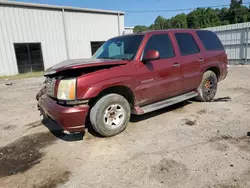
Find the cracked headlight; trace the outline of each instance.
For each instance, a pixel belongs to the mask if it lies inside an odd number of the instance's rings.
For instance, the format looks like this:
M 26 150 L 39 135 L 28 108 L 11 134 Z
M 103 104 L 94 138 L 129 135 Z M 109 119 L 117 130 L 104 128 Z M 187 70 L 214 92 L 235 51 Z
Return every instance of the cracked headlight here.
M 75 100 L 76 98 L 76 79 L 63 79 L 61 80 L 60 81 L 58 86 L 57 95 L 57 99 L 62 100 Z

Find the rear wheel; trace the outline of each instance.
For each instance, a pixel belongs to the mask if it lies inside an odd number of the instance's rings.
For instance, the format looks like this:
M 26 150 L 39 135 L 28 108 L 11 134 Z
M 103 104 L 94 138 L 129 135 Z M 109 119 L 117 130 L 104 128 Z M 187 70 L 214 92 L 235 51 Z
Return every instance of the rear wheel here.
M 198 91 L 199 95 L 195 98 L 198 100 L 204 102 L 210 102 L 213 98 L 214 100 L 215 94 L 216 96 L 218 82 L 216 74 L 212 71 L 208 71 L 204 73 L 201 83 L 198 89 Z
M 103 136 L 110 137 L 108 136 L 113 136 L 120 133 L 125 130 L 129 121 L 131 113 L 131 109 L 129 104 L 127 100 L 122 96 L 117 94 L 109 94 L 99 99 L 92 108 L 90 112 L 90 120 L 94 130 Z

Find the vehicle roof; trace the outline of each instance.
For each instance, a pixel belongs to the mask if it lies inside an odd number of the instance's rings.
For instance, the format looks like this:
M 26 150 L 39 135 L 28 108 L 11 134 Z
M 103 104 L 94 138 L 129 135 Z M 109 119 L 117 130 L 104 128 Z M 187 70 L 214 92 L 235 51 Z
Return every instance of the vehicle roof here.
M 127 36 L 132 36 L 141 35 L 154 34 L 167 32 L 172 31 L 176 32 L 179 31 L 185 31 L 183 32 L 188 31 L 186 32 L 191 31 L 210 31 L 208 30 L 192 29 L 168 29 L 164 30 L 153 30 L 141 32 L 128 34 L 117 36 L 112 38 L 117 38 Z M 212 32 L 211 30 L 210 32 Z
M 156 33 L 160 33 L 166 31 L 164 32 L 175 31 L 173 32 L 180 31 L 188 31 L 186 32 L 191 31 L 197 31 L 197 29 L 167 29 L 165 30 L 153 30 L 141 32 L 141 34 L 147 34 L 151 33 L 149 34 L 154 33 L 152 34 Z

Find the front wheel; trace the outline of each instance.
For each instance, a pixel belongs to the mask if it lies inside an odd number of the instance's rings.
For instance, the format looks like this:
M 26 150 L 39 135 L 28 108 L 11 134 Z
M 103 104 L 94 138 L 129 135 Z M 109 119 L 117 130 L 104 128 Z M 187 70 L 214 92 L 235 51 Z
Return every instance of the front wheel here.
M 125 130 L 129 121 L 131 114 L 131 110 L 130 106 L 128 102 L 123 96 L 116 94 L 109 94 L 105 96 L 104 96 L 98 100 L 92 108 L 90 112 L 90 120 L 94 130 L 103 136 L 110 137 L 108 136 L 113 136 L 120 133 Z
M 216 95 L 218 82 L 216 74 L 212 71 L 208 71 L 204 73 L 201 83 L 198 89 L 198 91 L 199 95 L 195 98 L 198 100 L 204 102 L 209 102 L 214 99 L 215 95 Z

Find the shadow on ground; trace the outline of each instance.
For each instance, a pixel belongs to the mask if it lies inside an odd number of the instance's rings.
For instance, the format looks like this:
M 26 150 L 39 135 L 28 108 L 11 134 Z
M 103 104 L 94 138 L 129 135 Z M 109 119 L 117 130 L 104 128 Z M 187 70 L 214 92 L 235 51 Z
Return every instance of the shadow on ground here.
M 89 137 L 93 137 L 102 138 L 104 137 L 97 133 L 96 133 L 90 123 L 89 118 L 87 118 L 86 125 L 86 131 L 82 133 L 68 134 L 64 133 L 61 127 L 56 123 L 50 119 L 46 118 L 44 118 L 42 122 L 42 124 L 48 128 L 53 135 L 62 140 L 67 142 L 71 142 L 84 140 L 85 137 L 87 141 L 88 140 L 92 138 Z M 184 102 L 168 107 L 162 109 L 146 114 L 138 116 L 136 115 L 132 115 L 130 121 L 134 123 L 158 116 L 164 113 L 166 113 L 175 110 L 179 110 L 188 105 L 192 103 L 193 102 L 188 101 L 184 101 Z
M 79 141 L 83 140 L 84 134 L 86 133 L 82 133 L 68 134 L 64 133 L 62 128 L 57 124 L 51 120 L 46 118 L 44 118 L 42 122 L 43 125 L 48 128 L 51 133 L 58 138 L 64 141 L 69 142 Z
M 231 97 L 220 97 L 222 98 L 213 99 L 212 102 L 226 102 L 231 101 Z
M 46 118 L 41 122 L 51 131 L 52 135 L 53 134 L 58 138 L 62 140 L 67 142 L 80 141 L 84 139 L 84 136 L 88 140 L 92 137 L 90 136 L 95 137 L 103 138 L 100 134 L 96 133 L 90 123 L 89 118 L 87 118 L 86 125 L 86 131 L 81 133 L 69 134 L 64 133 L 60 126 L 51 120 Z M 148 119 L 152 118 L 171 111 L 179 111 L 183 109 L 186 106 L 193 103 L 190 101 L 185 101 L 175 105 L 158 110 L 150 113 L 138 116 L 136 115 L 132 115 L 130 121 L 130 122 L 134 123 Z M 221 97 L 223 98 L 218 98 L 213 100 L 212 102 L 224 102 L 229 101 L 232 99 L 229 97 Z

